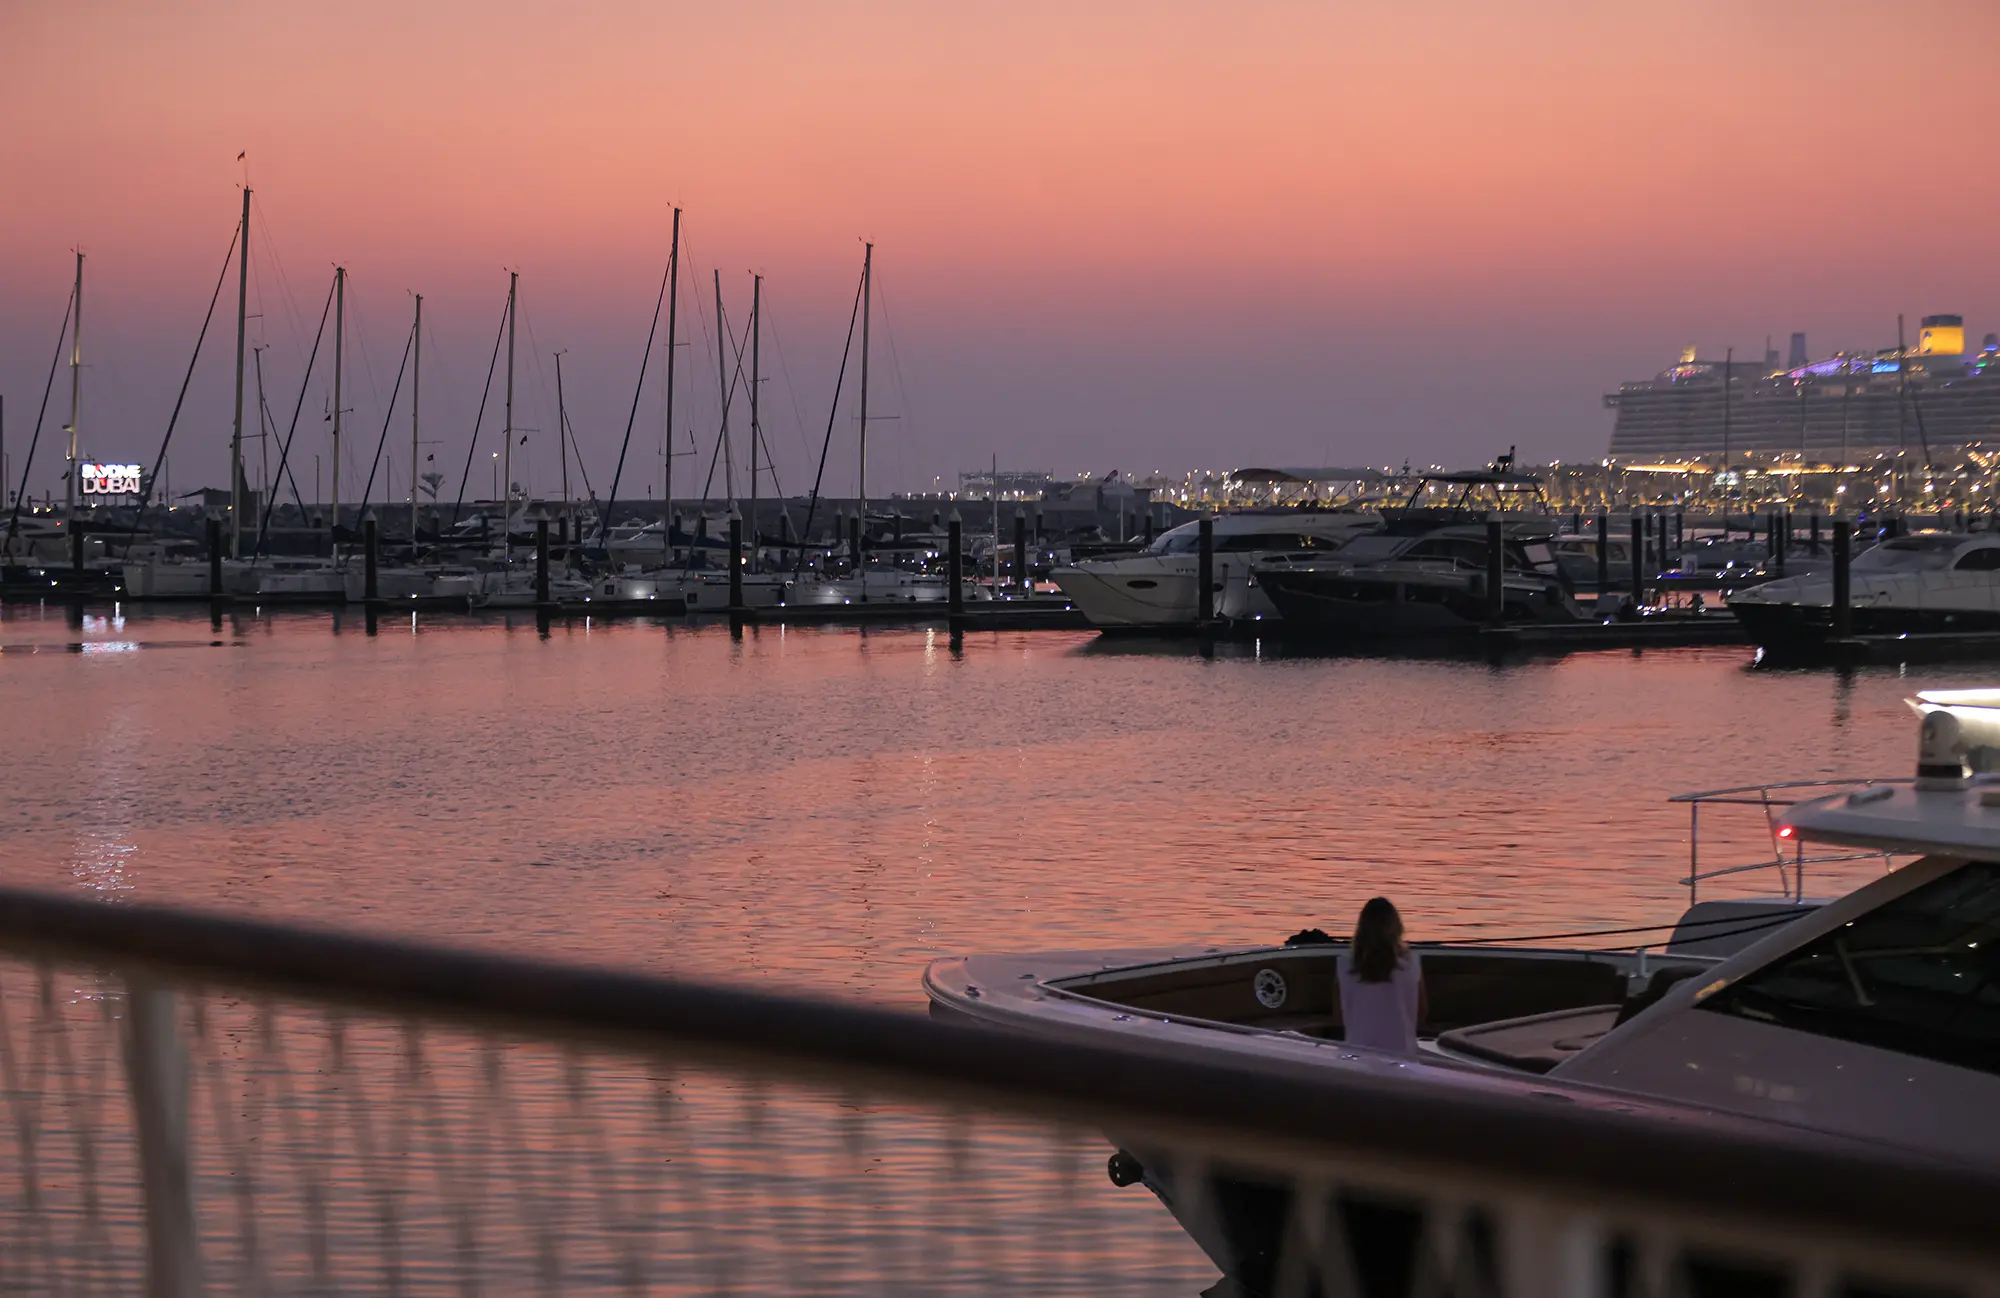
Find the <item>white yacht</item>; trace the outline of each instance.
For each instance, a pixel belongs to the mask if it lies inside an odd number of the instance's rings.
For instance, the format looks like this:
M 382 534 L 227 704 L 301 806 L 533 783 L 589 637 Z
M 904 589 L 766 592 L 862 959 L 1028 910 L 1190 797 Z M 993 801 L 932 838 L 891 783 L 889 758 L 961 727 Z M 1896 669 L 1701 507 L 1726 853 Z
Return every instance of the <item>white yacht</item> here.
M 1053 570 L 1051 578 L 1094 625 L 1104 629 L 1192 626 L 1199 618 L 1199 522 L 1189 522 L 1163 532 L 1138 555 L 1083 561 Z M 1278 617 L 1278 611 L 1251 577 L 1254 564 L 1284 556 L 1315 556 L 1333 553 L 1351 538 L 1381 528 L 1382 516 L 1372 508 L 1337 507 L 1328 509 L 1284 508 L 1220 514 L 1213 521 L 1213 614 L 1228 621 Z
M 1857 635 L 2000 630 L 2000 533 L 1965 534 L 1939 532 L 1893 537 L 1854 557 L 1850 566 L 1851 632 Z M 1727 597 L 1728 606 L 1756 643 L 1774 656 L 1809 656 L 1823 649 L 1833 634 L 1833 574 L 1823 568 L 1738 590 Z
M 1277 947 L 1107 951 L 977 956 L 933 962 L 924 979 L 934 1012 L 1018 1032 L 1140 1043 L 1157 1052 L 1285 1070 L 1335 1070 L 1469 1103 L 1504 1096 L 1615 1111 L 1668 1132 L 1686 1123 L 1834 1149 L 1869 1146 L 1913 1161 L 1991 1171 L 2000 1166 L 2000 963 L 2000 776 L 1977 773 L 2000 768 L 2000 691 L 1924 693 L 1911 702 L 1921 716 L 1916 778 L 1771 787 L 1738 801 L 1771 809 L 1772 866 L 1789 886 L 1770 902 L 1701 902 L 1684 913 L 1664 947 L 1601 951 L 1493 945 L 1418 945 L 1430 1009 L 1414 1058 L 1343 1042 L 1334 966 L 1346 944 L 1314 931 Z M 1254 1270 L 1283 1221 L 1249 1218 L 1218 1224 L 1212 1215 L 1182 1222 L 1223 1271 L 1258 1292 Z M 1201 1190 L 1178 1181 L 1171 1151 L 1127 1147 L 1112 1162 L 1115 1181 L 1144 1181 L 1175 1213 Z M 1804 873 L 1877 861 L 1882 874 L 1836 900 L 1807 900 Z M 1737 871 L 1691 871 L 1688 884 Z
M 656 568 L 644 570 L 628 567 L 618 572 L 594 579 L 593 589 L 597 598 L 636 603 L 642 601 L 680 602 L 688 612 L 727 611 L 730 599 L 730 585 L 727 573 L 708 569 Z M 782 605 L 793 582 L 788 574 L 771 572 L 744 573 L 740 583 L 744 607 L 756 609 L 771 608 Z
M 470 607 L 481 610 L 532 609 L 537 605 L 537 581 L 534 565 L 530 563 L 480 573 L 468 597 Z M 549 597 L 551 602 L 559 604 L 583 603 L 591 600 L 595 593 L 590 583 L 567 572 L 551 571 L 549 575 Z

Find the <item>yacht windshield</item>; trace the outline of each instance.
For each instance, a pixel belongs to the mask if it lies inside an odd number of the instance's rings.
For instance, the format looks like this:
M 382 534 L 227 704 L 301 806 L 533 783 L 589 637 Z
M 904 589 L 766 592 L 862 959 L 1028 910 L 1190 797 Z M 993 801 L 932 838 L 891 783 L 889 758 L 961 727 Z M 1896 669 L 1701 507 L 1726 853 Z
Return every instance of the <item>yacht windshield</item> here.
M 1949 535 L 1921 535 L 1895 538 L 1883 542 L 1855 558 L 1852 565 L 1855 571 L 1904 572 L 1945 569 L 1949 567 L 1952 555 L 1965 541 L 1964 537 Z
M 1198 523 L 1189 523 L 1170 529 L 1156 537 L 1145 549 L 1144 553 L 1150 555 L 1169 555 L 1195 553 L 1199 548 Z
M 1407 543 L 1407 538 L 1378 535 L 1364 535 L 1352 539 L 1339 549 L 1336 556 L 1340 561 L 1360 563 L 1380 562 L 1395 556 Z
M 1748 975 L 1700 1004 L 1700 1008 L 1987 1072 L 2000 1072 L 2000 864 L 1974 861 L 1890 901 Z

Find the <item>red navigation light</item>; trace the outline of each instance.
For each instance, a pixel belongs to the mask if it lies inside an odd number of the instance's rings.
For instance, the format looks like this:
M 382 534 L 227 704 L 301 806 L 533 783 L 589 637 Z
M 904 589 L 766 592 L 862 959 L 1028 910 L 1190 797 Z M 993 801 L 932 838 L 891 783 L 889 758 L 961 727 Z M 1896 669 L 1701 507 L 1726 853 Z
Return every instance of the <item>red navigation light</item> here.
M 1789 824 L 1785 824 L 1780 826 L 1777 831 L 1777 836 L 1781 839 L 1790 839 L 1794 837 L 1796 832 L 1795 827 Z

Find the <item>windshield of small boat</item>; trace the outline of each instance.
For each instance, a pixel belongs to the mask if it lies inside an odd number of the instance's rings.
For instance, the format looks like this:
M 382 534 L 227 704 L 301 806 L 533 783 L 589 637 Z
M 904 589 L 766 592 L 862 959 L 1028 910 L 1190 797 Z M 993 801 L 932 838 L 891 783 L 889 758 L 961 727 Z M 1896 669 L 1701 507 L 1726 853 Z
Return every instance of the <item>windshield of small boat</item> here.
M 1158 535 L 1143 551 L 1149 555 L 1172 555 L 1196 553 L 1199 549 L 1199 523 L 1186 523 Z
M 1341 547 L 1337 556 L 1340 561 L 1362 563 L 1379 562 L 1395 556 L 1407 543 L 1407 538 L 1381 535 L 1362 535 L 1351 540 Z
M 1953 555 L 1966 538 L 1952 535 L 1918 535 L 1895 538 L 1885 541 L 1855 558 L 1852 565 L 1854 571 L 1907 572 L 1947 569 Z

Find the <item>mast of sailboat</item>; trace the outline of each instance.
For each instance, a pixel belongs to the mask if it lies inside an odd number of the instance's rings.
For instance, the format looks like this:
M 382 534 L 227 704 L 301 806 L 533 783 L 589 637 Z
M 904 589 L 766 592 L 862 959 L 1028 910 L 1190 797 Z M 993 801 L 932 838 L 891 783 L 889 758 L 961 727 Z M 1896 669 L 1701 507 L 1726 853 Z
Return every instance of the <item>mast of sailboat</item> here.
M 677 291 L 679 236 L 682 210 L 676 206 L 673 211 L 669 274 L 669 297 L 668 306 L 669 336 L 666 344 L 665 403 L 664 469 L 662 523 L 663 567 L 673 562 L 671 539 L 673 520 L 672 500 L 675 382 L 677 363 Z
M 70 419 L 68 427 L 67 470 L 65 477 L 67 526 L 74 527 L 78 493 L 80 393 L 82 292 L 84 254 L 79 250 L 76 254 L 76 270 L 73 291 L 74 309 L 71 328 L 71 366 L 72 374 Z
M 864 264 L 862 282 L 862 323 L 859 382 L 859 455 L 857 488 L 862 535 L 866 535 L 868 495 L 866 481 L 867 457 L 870 317 L 872 308 L 872 242 L 864 244 Z M 852 557 L 858 569 L 861 559 L 858 554 Z
M 414 301 L 412 391 L 412 408 L 411 419 L 412 431 L 410 471 L 411 533 L 410 541 L 412 562 L 416 558 L 419 535 L 419 487 L 418 483 L 419 463 L 421 349 L 421 330 L 422 294 L 415 294 Z
M 1904 317 L 1900 312 L 1898 316 L 1897 355 L 1898 389 L 1898 446 L 1897 469 L 1895 476 L 1895 492 L 1898 505 L 1902 504 L 1904 468 L 1906 455 L 1907 377 L 1908 376 Z
M 714 272 L 714 286 L 717 317 L 719 398 L 722 403 L 720 442 L 724 462 L 726 495 L 733 506 L 736 498 L 733 470 L 733 441 L 730 435 L 729 414 L 729 391 L 727 365 L 730 337 L 723 315 L 723 301 L 718 267 Z
M 237 327 L 233 427 L 232 431 L 230 501 L 231 527 L 230 554 L 232 558 L 241 558 L 242 519 L 246 504 L 243 498 L 243 420 L 245 385 L 245 353 L 247 337 L 247 282 L 249 254 L 251 189 L 246 185 L 243 192 L 239 247 L 239 305 Z
M 568 474 L 568 428 L 561 361 L 564 351 L 558 349 L 554 354 L 558 403 L 558 445 L 561 468 L 561 481 L 565 515 L 570 521 L 569 533 L 574 534 L 574 512 L 572 507 Z
M 761 275 L 753 275 L 753 298 L 751 316 L 751 337 L 752 359 L 749 414 L 750 418 L 750 454 L 749 507 L 750 569 L 757 571 L 757 525 L 759 446 L 761 438 L 761 426 L 759 416 Z
M 269 498 L 269 467 L 268 446 L 269 440 L 268 411 L 261 367 L 261 354 L 265 347 L 258 347 L 253 350 L 259 424 L 258 440 L 260 447 L 260 483 L 258 498 L 260 503 Z M 172 497 L 169 493 L 168 500 L 170 506 Z
M 342 388 L 344 357 L 344 267 L 335 267 L 335 320 L 332 431 L 331 510 L 329 520 L 329 536 L 333 558 L 338 559 L 338 535 L 340 511 L 340 486 L 342 411 Z
M 508 302 L 507 365 L 505 396 L 505 426 L 503 438 L 503 462 L 500 489 L 504 555 L 506 563 L 511 565 L 511 453 L 514 429 L 513 423 L 518 272 L 510 272 L 510 286 Z

